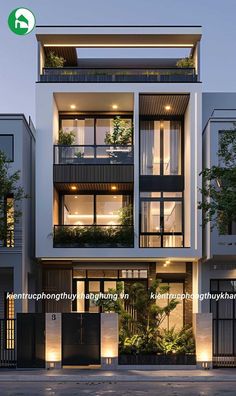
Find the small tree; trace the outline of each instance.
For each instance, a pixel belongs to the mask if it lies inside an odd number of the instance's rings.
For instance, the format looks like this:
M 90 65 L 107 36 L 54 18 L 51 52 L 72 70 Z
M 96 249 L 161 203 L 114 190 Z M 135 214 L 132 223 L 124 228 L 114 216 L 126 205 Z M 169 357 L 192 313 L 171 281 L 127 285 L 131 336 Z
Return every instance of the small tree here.
M 15 224 L 19 222 L 20 217 L 22 216 L 22 212 L 20 208 L 20 204 L 22 200 L 28 197 L 24 192 L 23 188 L 19 186 L 20 175 L 20 171 L 10 173 L 10 164 L 5 154 L 0 150 L 0 240 L 5 244 L 9 236 L 9 230 L 13 230 Z M 14 198 L 12 199 L 6 199 L 8 198 Z
M 57 55 L 52 51 L 51 50 L 46 58 L 45 63 L 45 67 L 54 68 L 62 68 L 66 62 L 66 60 L 64 58 Z
M 113 128 L 112 132 L 107 132 L 104 140 L 105 144 L 120 145 L 125 145 L 130 144 L 132 143 L 133 127 L 130 123 L 129 121 L 122 119 L 118 116 L 113 119 Z
M 73 131 L 65 132 L 65 131 L 61 129 L 58 134 L 58 145 L 70 146 L 74 144 L 75 142 L 75 131 L 71 130 Z
M 184 57 L 186 58 L 179 59 L 176 64 L 177 67 L 182 68 L 194 68 L 195 66 L 194 61 L 192 57 Z
M 216 226 L 221 234 L 227 234 L 229 225 L 236 220 L 236 122 L 234 125 L 234 129 L 220 133 L 218 156 L 219 160 L 218 165 L 215 165 L 210 168 L 205 168 L 201 173 L 203 180 L 203 185 L 200 190 L 203 196 L 203 201 L 199 203 L 199 208 L 203 210 L 203 226 L 210 222 L 212 230 Z

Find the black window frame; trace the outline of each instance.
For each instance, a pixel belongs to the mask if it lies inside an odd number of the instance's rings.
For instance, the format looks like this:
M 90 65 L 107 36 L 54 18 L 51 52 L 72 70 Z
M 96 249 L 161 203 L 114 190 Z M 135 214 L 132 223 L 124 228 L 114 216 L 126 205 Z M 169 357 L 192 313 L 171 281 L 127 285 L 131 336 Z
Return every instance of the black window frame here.
M 159 192 L 161 196 L 159 197 L 143 197 L 139 196 L 139 248 L 149 249 L 156 248 L 173 249 L 171 248 L 177 249 L 181 249 L 185 247 L 185 241 L 184 218 L 184 194 L 182 191 L 182 197 L 164 197 L 165 192 L 161 191 L 163 192 Z M 142 232 L 142 202 L 160 202 L 160 229 L 163 231 L 157 232 Z M 181 215 L 182 223 L 182 232 L 164 232 L 164 202 L 182 202 L 182 217 Z M 163 243 L 164 237 L 169 235 L 174 236 L 183 236 L 183 246 L 179 247 L 165 247 Z M 152 247 L 146 246 L 141 245 L 141 236 L 161 236 L 161 246 Z
M 122 195 L 122 196 L 126 195 L 130 197 L 130 203 L 133 208 L 133 195 L 126 191 L 127 192 L 117 191 L 111 191 L 107 192 L 101 191 L 97 192 L 89 191 L 79 191 L 78 193 L 72 192 L 61 192 L 59 195 L 59 221 L 60 225 L 65 225 L 64 222 L 64 209 L 63 211 L 64 205 L 64 196 L 67 195 L 77 195 L 75 196 L 84 195 L 93 195 L 93 218 L 94 222 L 90 225 L 86 225 L 88 226 L 97 225 L 103 225 L 97 223 L 96 219 L 97 215 L 96 209 L 97 205 L 97 196 L 102 195 L 112 196 L 113 195 Z M 134 221 L 130 224 L 130 226 L 134 226 Z M 133 214 L 133 221 L 134 219 L 134 212 Z
M 89 144 L 88 146 L 102 146 L 96 142 L 97 138 L 96 140 L 97 134 L 96 129 L 97 119 L 113 119 L 117 117 L 119 117 L 123 119 L 130 119 L 133 126 L 133 113 L 129 113 L 127 112 L 125 113 L 105 113 L 107 114 L 101 113 L 102 114 L 96 113 L 88 113 L 78 114 L 74 113 L 72 114 L 66 113 L 68 114 L 59 113 L 59 130 L 62 129 L 62 121 L 65 120 L 71 119 L 76 120 L 83 120 L 87 118 L 95 120 L 94 121 L 94 126 L 93 124 L 94 129 L 94 133 L 93 144 Z M 130 144 L 128 145 L 133 145 L 134 136 L 132 134 L 132 140 Z
M 11 159 L 9 159 L 6 161 L 10 163 L 14 162 L 14 134 L 0 134 L 0 140 L 2 136 L 3 137 L 11 137 L 12 140 L 11 145 L 12 150 L 11 151 Z M 1 145 L 0 147 L 0 151 L 4 152 L 5 156 L 7 154 L 2 150 L 1 149 Z
M 184 137 L 185 133 L 184 128 L 184 116 L 164 116 L 161 115 L 157 116 L 140 116 L 139 121 L 139 173 L 140 177 L 150 176 L 153 177 L 173 177 L 184 176 Z M 161 143 L 160 150 L 160 173 L 151 175 L 141 173 L 141 131 L 142 133 L 141 125 L 142 121 L 159 121 L 160 123 L 166 121 L 179 121 L 181 124 L 181 171 L 179 175 L 165 175 L 163 172 L 163 164 L 164 142 L 164 138 L 163 140 L 164 132 L 164 128 L 160 128 L 160 145 Z

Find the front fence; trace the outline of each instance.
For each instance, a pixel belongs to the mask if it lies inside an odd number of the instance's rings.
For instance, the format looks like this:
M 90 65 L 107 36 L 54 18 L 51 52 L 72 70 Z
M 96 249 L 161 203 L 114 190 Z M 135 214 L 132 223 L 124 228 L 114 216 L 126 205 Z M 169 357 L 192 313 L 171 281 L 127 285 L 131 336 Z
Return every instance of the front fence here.
M 16 366 L 16 320 L 14 319 L 0 319 L 0 368 L 15 368 Z

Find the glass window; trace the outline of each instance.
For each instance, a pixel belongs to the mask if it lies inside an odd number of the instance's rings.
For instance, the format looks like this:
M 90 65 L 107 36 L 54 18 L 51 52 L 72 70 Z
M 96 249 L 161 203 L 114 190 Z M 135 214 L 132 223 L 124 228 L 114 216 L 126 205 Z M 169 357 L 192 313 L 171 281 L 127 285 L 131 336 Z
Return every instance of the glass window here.
M 94 195 L 64 195 L 64 225 L 90 225 L 94 223 Z
M 140 155 L 141 175 L 181 175 L 181 121 L 155 121 L 149 120 L 147 121 L 141 121 L 140 126 Z
M 123 205 L 123 199 L 122 195 L 97 195 L 96 200 L 96 223 L 102 225 L 116 225 L 120 223 L 120 216 L 119 212 Z
M 163 143 L 163 175 L 181 175 L 181 123 L 178 121 L 166 121 L 164 123 Z
M 96 144 L 99 145 L 105 145 L 105 138 L 107 133 L 111 133 L 113 128 L 113 119 L 105 118 L 101 119 L 97 119 L 96 122 Z
M 160 196 L 155 197 L 150 193 L 142 193 L 141 198 L 141 213 L 140 236 L 140 243 L 141 247 L 183 247 L 184 244 L 182 231 L 183 231 L 182 221 L 183 213 L 183 203 L 181 198 L 174 199 L 175 194 L 178 196 L 179 193 L 166 193 L 162 192 Z M 169 198 L 166 194 L 170 194 L 173 198 Z M 147 194 L 151 197 L 147 198 Z
M 164 202 L 164 232 L 181 232 L 182 230 L 182 202 L 166 201 L 168 202 Z
M 168 198 L 182 198 L 182 192 L 163 192 L 163 197 Z
M 160 232 L 160 202 L 150 201 L 142 201 L 141 204 L 141 231 L 144 232 Z
M 64 132 L 72 132 L 72 130 L 75 134 L 75 140 L 74 144 L 77 145 L 94 145 L 94 119 L 84 118 L 86 119 L 63 119 L 62 122 L 62 128 Z
M 14 161 L 13 154 L 13 136 L 11 135 L 0 135 L 0 151 L 2 151 L 6 156 L 8 161 Z
M 8 247 L 14 247 L 14 198 L 10 197 L 7 197 L 6 202 L 6 210 L 7 226 L 6 245 Z

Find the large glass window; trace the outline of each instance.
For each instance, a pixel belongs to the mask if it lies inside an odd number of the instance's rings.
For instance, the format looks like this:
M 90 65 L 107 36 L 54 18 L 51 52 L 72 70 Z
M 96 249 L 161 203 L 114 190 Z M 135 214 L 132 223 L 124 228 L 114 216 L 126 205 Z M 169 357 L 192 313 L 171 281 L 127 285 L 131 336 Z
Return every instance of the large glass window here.
M 64 195 L 62 200 L 63 204 L 64 225 L 90 225 L 94 224 L 103 225 L 117 225 L 121 223 L 122 212 L 122 208 L 127 207 L 131 201 L 131 197 L 127 195 L 115 194 L 117 195 L 95 195 L 80 194 L 76 195 Z
M 140 243 L 141 247 L 183 247 L 183 206 L 182 193 L 141 193 L 140 201 L 140 216 L 141 220 L 140 229 Z
M 106 145 L 105 140 L 107 133 L 112 133 L 113 129 L 113 117 L 92 118 L 77 117 L 79 118 L 61 118 L 61 127 L 64 132 L 74 132 L 75 136 L 75 140 L 74 144 L 83 146 L 84 145 Z M 129 118 L 121 118 L 121 120 L 125 120 L 127 126 L 131 126 L 132 120 Z
M 141 175 L 181 175 L 181 121 L 163 121 L 149 120 L 147 121 L 141 121 L 140 126 L 140 153 Z
M 14 161 L 14 149 L 13 142 L 14 140 L 13 135 L 0 135 L 0 151 L 4 153 L 7 158 L 8 161 Z

